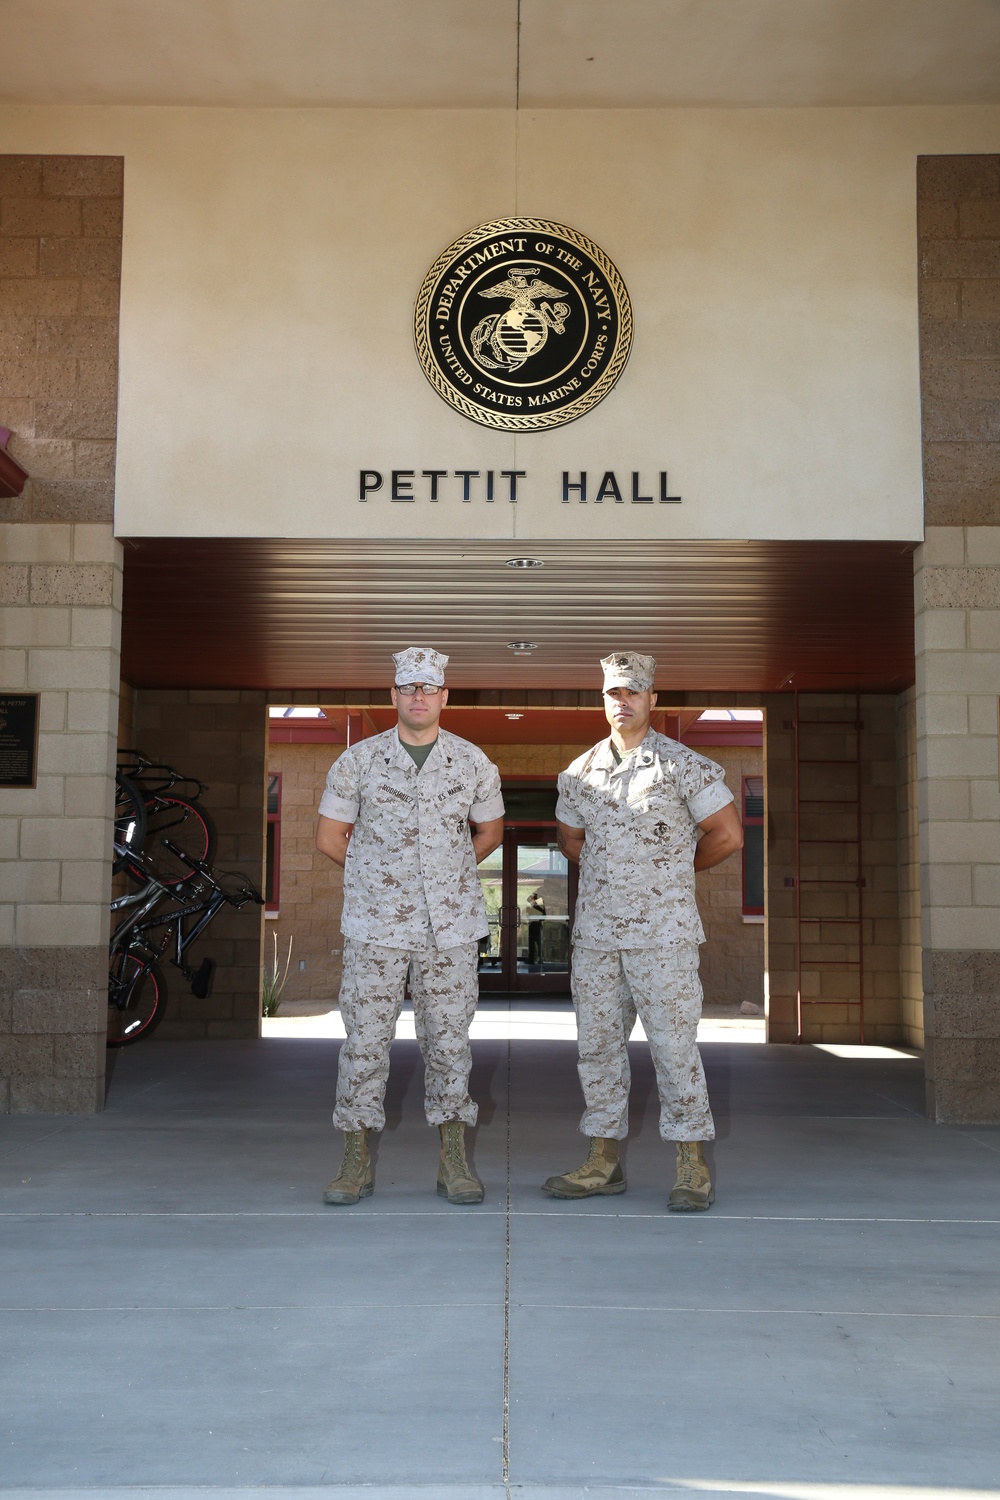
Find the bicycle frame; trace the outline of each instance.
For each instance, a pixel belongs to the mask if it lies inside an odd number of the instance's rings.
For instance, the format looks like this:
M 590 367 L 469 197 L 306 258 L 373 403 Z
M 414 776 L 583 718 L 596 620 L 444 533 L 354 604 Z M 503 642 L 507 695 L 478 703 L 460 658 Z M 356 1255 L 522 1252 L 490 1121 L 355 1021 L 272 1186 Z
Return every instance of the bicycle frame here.
M 112 933 L 110 945 L 112 964 L 118 953 L 132 953 L 147 969 L 168 951 L 173 929 L 174 955 L 169 959 L 193 985 L 200 977 L 205 983 L 212 961 L 205 959 L 199 971 L 193 971 L 184 962 L 184 955 L 225 904 L 241 905 L 245 902 L 227 894 L 205 867 L 192 865 L 200 879 L 184 903 L 170 911 L 157 913 L 157 909 L 165 898 L 177 901 L 177 891 L 150 874 L 139 893 L 115 898 L 110 905 L 113 912 L 135 906 Z M 137 977 L 133 975 L 128 986 L 120 986 L 120 994 L 111 995 L 112 1002 L 123 1008 L 128 994 Z M 249 882 L 244 892 L 245 900 L 261 900 L 259 893 L 250 889 Z M 162 937 L 156 942 L 149 937 L 158 927 L 163 929 Z M 185 926 L 186 919 L 195 917 L 199 919 Z
M 137 938 L 152 957 L 163 956 L 170 943 L 169 929 L 174 929 L 174 955 L 170 961 L 190 978 L 189 972 L 183 961 L 183 955 L 206 928 L 228 899 L 219 889 L 207 895 L 203 894 L 170 912 L 153 915 L 163 897 L 175 894 L 158 883 L 158 888 L 147 896 L 145 889 L 140 895 L 144 903 L 118 927 L 112 937 L 112 953 L 124 947 L 135 949 Z M 164 931 L 162 940 L 158 943 L 150 942 L 145 936 L 162 927 Z M 111 904 L 113 910 L 121 903 L 135 901 L 135 897 L 125 897 Z M 185 928 L 185 919 L 196 916 L 200 919 Z

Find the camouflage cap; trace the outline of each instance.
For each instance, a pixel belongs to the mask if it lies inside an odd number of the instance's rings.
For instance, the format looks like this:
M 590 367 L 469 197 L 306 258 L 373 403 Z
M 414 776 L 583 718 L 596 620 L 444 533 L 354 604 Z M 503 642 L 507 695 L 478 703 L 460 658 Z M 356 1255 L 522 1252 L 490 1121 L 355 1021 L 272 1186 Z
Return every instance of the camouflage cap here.
M 604 674 L 603 690 L 607 691 L 611 688 L 624 688 L 631 692 L 652 691 L 656 665 L 655 659 L 649 656 L 633 652 L 614 653 L 600 661 Z
M 445 669 L 450 659 L 432 648 L 414 646 L 393 654 L 395 669 L 394 684 L 399 685 L 416 683 L 435 685 L 443 688 L 445 681 Z

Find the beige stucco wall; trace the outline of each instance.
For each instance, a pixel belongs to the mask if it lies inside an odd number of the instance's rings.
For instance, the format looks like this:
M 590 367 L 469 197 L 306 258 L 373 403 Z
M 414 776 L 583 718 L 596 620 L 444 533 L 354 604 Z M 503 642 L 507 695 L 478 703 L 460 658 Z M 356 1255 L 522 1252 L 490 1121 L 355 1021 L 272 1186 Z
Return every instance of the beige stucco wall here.
M 573 506 L 575 535 L 918 537 L 921 527 L 913 194 L 917 153 L 998 148 L 1000 110 L 984 108 L 565 112 L 19 108 L 0 110 L 0 151 L 106 151 L 126 157 L 117 520 L 119 533 L 352 535 L 539 536 L 563 533 L 562 470 L 667 472 L 681 506 Z M 473 224 L 515 212 L 566 221 L 592 236 L 620 264 L 637 314 L 633 355 L 617 388 L 583 423 L 528 436 L 492 433 L 452 413 L 424 379 L 411 348 L 412 304 L 422 276 L 442 247 Z M 356 500 L 359 468 L 526 468 L 521 503 L 462 504 L 454 484 L 438 504 Z

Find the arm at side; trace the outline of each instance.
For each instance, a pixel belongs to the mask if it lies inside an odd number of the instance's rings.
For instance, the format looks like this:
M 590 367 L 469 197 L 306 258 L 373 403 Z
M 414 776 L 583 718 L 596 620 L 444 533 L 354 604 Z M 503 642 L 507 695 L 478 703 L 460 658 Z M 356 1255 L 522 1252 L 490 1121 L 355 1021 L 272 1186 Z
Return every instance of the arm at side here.
M 477 865 L 497 848 L 502 843 L 504 831 L 504 817 L 500 817 L 472 825 L 472 842 Z
M 734 803 L 730 803 L 698 824 L 702 834 L 695 851 L 694 866 L 695 872 L 712 868 L 743 847 L 743 829 Z
M 557 820 L 556 828 L 557 832 L 557 845 L 566 858 L 575 863 L 579 862 L 585 839 L 585 829 L 572 827 L 562 822 Z
M 348 846 L 353 825 L 328 818 L 320 814 L 316 836 L 316 848 L 343 869 L 345 864 Z

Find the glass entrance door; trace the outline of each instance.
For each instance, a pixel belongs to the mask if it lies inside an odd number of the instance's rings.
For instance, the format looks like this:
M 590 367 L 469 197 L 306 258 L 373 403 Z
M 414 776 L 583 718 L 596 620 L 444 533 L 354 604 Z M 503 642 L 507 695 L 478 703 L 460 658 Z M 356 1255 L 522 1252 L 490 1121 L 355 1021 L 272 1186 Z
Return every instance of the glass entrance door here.
M 552 828 L 507 828 L 502 846 L 479 867 L 490 923 L 489 941 L 484 940 L 480 957 L 480 985 L 482 992 L 565 992 L 569 990 L 570 954 L 569 938 L 578 872 L 558 850 Z

